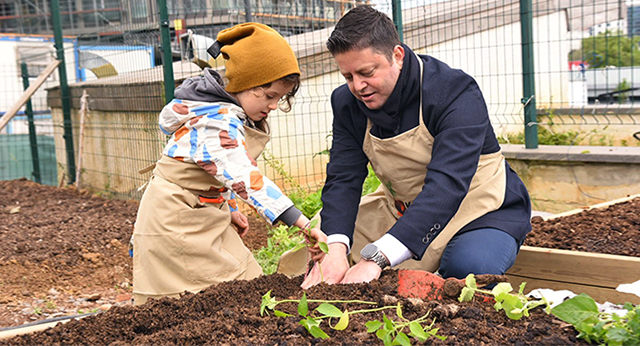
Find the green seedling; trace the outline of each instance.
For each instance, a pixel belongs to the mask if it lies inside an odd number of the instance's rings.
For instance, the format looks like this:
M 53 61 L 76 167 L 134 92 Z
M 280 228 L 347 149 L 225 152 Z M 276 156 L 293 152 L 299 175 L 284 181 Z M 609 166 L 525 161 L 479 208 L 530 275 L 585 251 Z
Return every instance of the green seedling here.
M 403 317 L 401 306 L 399 303 L 396 307 L 396 313 L 401 321 L 395 321 L 390 319 L 385 315 L 383 315 L 383 322 L 376 320 L 365 323 L 368 333 L 375 333 L 378 338 L 383 342 L 385 346 L 396 345 L 402 345 L 407 346 L 411 345 L 411 337 L 415 338 L 422 342 L 426 341 L 430 337 L 435 337 L 443 341 L 447 338 L 445 336 L 437 335 L 439 328 L 432 328 L 435 323 L 435 319 L 430 323 L 427 321 L 430 311 L 423 316 L 415 320 L 409 320 Z M 405 328 L 409 328 L 409 334 L 404 332 Z
M 604 344 L 609 345 L 640 345 L 640 306 L 635 306 L 631 303 L 627 303 L 623 306 L 627 311 L 624 316 L 599 311 L 595 301 L 589 296 L 585 294 L 580 294 L 559 304 L 551 310 L 552 314 L 562 320 L 573 325 L 579 333 L 578 337 L 583 339 L 590 343 Z
M 278 305 L 284 303 L 298 303 L 297 312 L 301 318 L 299 322 L 312 336 L 323 339 L 329 338 L 328 334 L 321 328 L 323 320 L 327 319 L 330 328 L 337 330 L 345 330 L 349 324 L 349 316 L 354 314 L 374 312 L 391 309 L 395 309 L 397 314 L 401 321 L 397 322 L 390 319 L 385 315 L 382 322 L 376 320 L 370 321 L 365 324 L 369 333 L 375 333 L 378 338 L 383 341 L 385 345 L 411 345 L 410 337 L 414 337 L 420 341 L 424 341 L 433 335 L 444 341 L 445 337 L 436 335 L 438 328 L 431 329 L 436 320 L 424 325 L 429 313 L 418 319 L 410 321 L 403 317 L 401 305 L 380 307 L 350 311 L 346 308 L 343 312 L 333 303 L 378 305 L 374 302 L 355 300 L 308 300 L 305 292 L 300 300 L 293 299 L 277 300 L 271 296 L 271 290 L 263 296 L 260 311 L 261 315 L 268 314 L 268 310 L 272 310 L 277 317 L 292 317 L 292 315 L 274 308 Z M 310 311 L 308 303 L 319 303 L 318 307 Z M 332 319 L 339 319 L 335 325 L 330 324 Z M 409 334 L 402 332 L 407 326 L 410 330 Z
M 513 290 L 511 284 L 505 282 L 499 283 L 491 290 L 487 290 L 478 288 L 473 274 L 469 274 L 465 279 L 465 286 L 462 290 L 461 294 L 458 299 L 460 302 L 471 301 L 474 297 L 476 292 L 487 295 L 492 295 L 495 301 L 494 307 L 497 311 L 504 310 L 506 315 L 511 319 L 518 320 L 525 316 L 529 316 L 530 310 L 539 306 L 545 306 L 545 311 L 550 314 L 551 310 L 549 303 L 544 297 L 540 300 L 530 300 L 524 293 L 525 282 L 520 285 L 518 293 L 511 293 Z
M 291 251 L 294 252 L 306 247 L 313 247 L 317 243 L 319 247 L 325 254 L 329 253 L 328 245 L 324 242 L 318 242 L 314 239 L 310 237 L 310 230 L 306 228 L 302 229 L 298 228 L 299 227 L 294 226 L 292 230 L 293 232 L 300 231 L 304 235 L 304 239 L 299 243 L 293 247 Z M 311 220 L 309 224 L 310 229 L 314 228 L 317 224 L 318 220 Z M 317 262 L 320 272 L 321 276 L 321 280 L 324 281 L 322 270 L 320 262 Z

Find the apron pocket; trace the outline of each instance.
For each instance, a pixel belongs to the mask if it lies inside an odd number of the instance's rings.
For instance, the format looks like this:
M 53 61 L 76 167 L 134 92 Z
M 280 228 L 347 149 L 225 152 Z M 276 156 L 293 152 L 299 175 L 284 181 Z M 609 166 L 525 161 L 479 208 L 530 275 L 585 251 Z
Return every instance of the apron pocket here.
M 230 211 L 226 208 L 220 209 L 213 206 L 180 211 L 178 217 L 180 227 L 179 240 L 183 253 L 184 268 L 189 279 L 194 283 L 214 284 L 224 281 L 234 280 L 246 270 L 247 260 L 252 253 L 245 247 L 241 239 L 231 224 Z

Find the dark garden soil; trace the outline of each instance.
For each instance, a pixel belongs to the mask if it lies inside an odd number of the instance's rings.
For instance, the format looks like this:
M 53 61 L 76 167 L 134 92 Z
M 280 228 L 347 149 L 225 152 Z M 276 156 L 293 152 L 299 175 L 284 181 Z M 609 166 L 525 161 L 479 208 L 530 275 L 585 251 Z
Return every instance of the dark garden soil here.
M 3 341 L 12 344 L 224 344 L 233 345 L 380 344 L 374 335 L 366 333 L 365 321 L 382 318 L 382 313 L 352 315 L 347 331 L 336 331 L 325 328 L 331 338 L 326 340 L 316 339 L 300 326 L 296 318 L 261 317 L 259 312 L 261 296 L 270 290 L 277 299 L 302 297 L 301 277 L 290 279 L 280 275 L 270 275 L 253 280 L 223 283 L 197 294 L 189 294 L 179 300 L 164 299 L 136 307 L 131 305 L 131 260 L 128 254 L 128 245 L 138 205 L 134 202 L 111 200 L 66 188 L 60 189 L 23 180 L 0 181 L 0 329 L 58 316 L 100 311 L 104 312 L 45 331 Z M 512 321 L 494 310 L 491 304 L 478 302 L 460 303 L 453 299 L 425 302 L 401 298 L 396 293 L 397 271 L 387 269 L 381 279 L 369 284 L 347 285 L 320 285 L 307 291 L 308 299 L 360 299 L 393 306 L 397 298 L 404 307 L 404 316 L 411 319 L 419 317 L 430 311 L 440 335 L 448 336 L 444 342 L 431 338 L 429 342 L 435 344 L 476 344 L 561 345 L 578 343 L 573 328 L 539 310 L 520 321 Z M 640 203 L 637 199 L 600 210 L 592 210 L 553 221 L 533 220 L 534 229 L 526 245 L 639 256 L 640 223 L 637 213 Z M 249 249 L 257 249 L 267 244 L 267 226 L 253 213 L 249 218 L 252 230 L 244 240 Z M 296 305 L 282 305 L 282 310 L 296 314 Z M 364 306 L 345 305 L 351 312 Z M 387 316 L 396 316 L 393 309 Z
M 560 249 L 618 255 L 640 257 L 640 198 L 635 198 L 631 200 L 602 208 L 586 210 L 576 214 L 564 216 L 544 221 L 540 216 L 532 218 L 532 231 L 525 240 L 525 245 L 539 247 Z

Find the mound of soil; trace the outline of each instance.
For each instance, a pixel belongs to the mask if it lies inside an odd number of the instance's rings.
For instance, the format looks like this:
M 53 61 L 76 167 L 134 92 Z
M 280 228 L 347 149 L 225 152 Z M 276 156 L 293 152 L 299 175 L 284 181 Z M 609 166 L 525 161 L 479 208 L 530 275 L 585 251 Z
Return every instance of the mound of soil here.
M 341 344 L 379 343 L 375 337 L 366 333 L 364 320 L 380 319 L 382 315 L 353 316 L 346 333 L 326 329 L 331 337 L 327 342 L 312 338 L 293 318 L 259 317 L 260 297 L 269 290 L 279 299 L 302 296 L 301 278 L 290 279 L 279 275 L 271 275 L 254 280 L 225 283 L 180 300 L 159 300 L 138 308 L 131 305 L 131 259 L 128 255 L 128 242 L 132 232 L 138 206 L 137 202 L 112 200 L 66 188 L 60 189 L 24 180 L 0 181 L 0 316 L 0 328 L 59 316 L 101 311 L 105 312 L 40 333 L 15 339 L 11 343 L 34 344 L 63 344 L 72 343 L 103 344 L 158 343 L 183 344 L 206 343 L 229 344 Z M 509 320 L 489 305 L 477 302 L 461 304 L 454 300 L 417 303 L 395 296 L 395 271 L 389 270 L 379 281 L 366 285 L 321 285 L 308 291 L 309 299 L 358 299 L 382 302 L 386 295 L 400 300 L 405 308 L 405 317 L 416 318 L 431 310 L 440 334 L 448 336 L 446 343 L 484 344 L 571 344 L 576 342 L 574 329 L 539 311 L 520 321 Z M 525 245 L 636 256 L 640 248 L 639 198 L 635 200 L 552 220 L 533 219 L 533 229 Z M 248 248 L 255 250 L 267 244 L 267 224 L 255 214 L 249 214 L 251 232 L 243 239 Z M 295 305 L 282 309 L 295 314 Z M 434 343 L 443 343 L 435 339 L 429 340 Z M 352 310 L 360 307 L 344 306 Z
M 382 344 L 373 333 L 367 333 L 366 322 L 374 320 L 383 321 L 383 315 L 398 321 L 395 308 L 384 311 L 350 315 L 350 322 L 346 330 L 336 331 L 329 328 L 328 323 L 334 325 L 338 321 L 321 322 L 330 338 L 324 340 L 311 336 L 299 323 L 296 303 L 281 304 L 277 309 L 294 315 L 286 318 L 276 317 L 272 312 L 267 316 L 260 316 L 261 296 L 268 292 L 279 300 L 301 298 L 301 277 L 290 279 L 278 273 L 249 281 L 236 281 L 224 283 L 196 294 L 187 294 L 181 300 L 165 298 L 136 307 L 117 307 L 106 312 L 75 321 L 41 332 L 15 337 L 7 342 L 12 345 L 55 344 L 102 344 L 119 345 L 142 344 L 148 345 L 163 344 L 181 345 L 202 344 L 233 345 L 343 345 Z M 447 338 L 443 341 L 432 337 L 428 342 L 434 345 L 490 345 L 505 344 L 528 345 L 584 345 L 588 343 L 576 340 L 576 333 L 573 328 L 538 309 L 530 317 L 520 321 L 509 320 L 503 313 L 496 312 L 490 303 L 477 302 L 459 303 L 455 300 L 426 301 L 397 297 L 397 271 L 387 269 L 380 279 L 369 284 L 329 285 L 322 284 L 307 291 L 307 299 L 342 300 L 362 300 L 375 302 L 382 306 L 394 306 L 399 302 L 403 307 L 403 316 L 411 321 L 428 314 L 427 324 L 435 321 L 432 328 L 438 328 L 438 334 Z M 368 304 L 335 304 L 342 310 L 368 309 Z M 308 306 L 312 309 L 319 303 L 313 303 Z
M 632 200 L 612 205 L 605 208 L 601 208 L 586 210 L 576 214 L 556 218 L 544 221 L 540 216 L 532 218 L 532 230 L 527 237 L 524 244 L 530 246 L 599 253 L 640 257 L 640 197 Z

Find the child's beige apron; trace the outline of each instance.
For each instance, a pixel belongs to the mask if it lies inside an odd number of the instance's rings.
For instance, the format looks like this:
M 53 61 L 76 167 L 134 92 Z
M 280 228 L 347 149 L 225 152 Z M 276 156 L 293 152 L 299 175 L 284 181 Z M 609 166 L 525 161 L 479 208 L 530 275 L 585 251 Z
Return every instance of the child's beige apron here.
M 262 275 L 262 270 L 249 249 L 245 247 L 235 228 L 231 224 L 230 211 L 226 202 L 220 196 L 219 189 L 224 187 L 221 183 L 194 163 L 185 163 L 163 155 L 156 165 L 150 182 L 142 198 L 134 230 L 133 283 L 133 296 L 136 305 L 145 303 L 148 298 L 177 297 L 185 291 L 196 292 L 217 283 L 238 279 L 251 279 Z M 245 127 L 246 146 L 251 157 L 258 158 L 269 139 L 268 128 L 265 123 L 264 132 Z
M 360 252 L 365 245 L 381 238 L 397 221 L 405 210 L 423 189 L 428 165 L 431 160 L 434 139 L 423 122 L 422 107 L 420 107 L 419 125 L 413 129 L 391 138 L 381 139 L 370 134 L 372 122 L 369 120 L 363 145 L 363 149 L 382 184 L 375 192 L 362 197 L 355 225 L 351 255 L 352 263 L 357 263 L 361 259 Z M 431 230 L 421 239 L 415 240 L 430 243 L 421 261 L 407 260 L 396 268 L 427 270 L 434 273 L 438 268 L 443 251 L 450 239 L 465 225 L 483 215 L 499 208 L 503 202 L 506 186 L 506 168 L 503 155 L 499 152 L 480 156 L 477 170 L 471 182 L 469 189 L 458 210 L 443 230 L 433 239 L 436 233 L 443 226 L 437 223 L 429 226 Z M 304 249 L 294 253 L 285 253 L 280 260 L 278 271 L 288 275 L 300 275 L 306 270 L 307 256 Z M 422 74 L 422 59 L 418 57 Z M 430 190 L 438 187 L 425 187 Z

